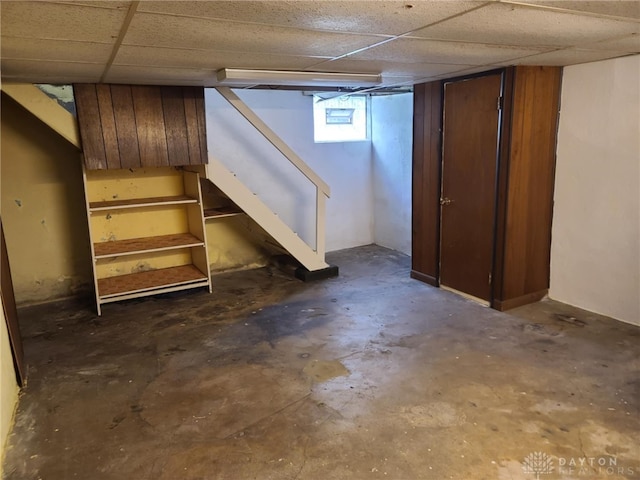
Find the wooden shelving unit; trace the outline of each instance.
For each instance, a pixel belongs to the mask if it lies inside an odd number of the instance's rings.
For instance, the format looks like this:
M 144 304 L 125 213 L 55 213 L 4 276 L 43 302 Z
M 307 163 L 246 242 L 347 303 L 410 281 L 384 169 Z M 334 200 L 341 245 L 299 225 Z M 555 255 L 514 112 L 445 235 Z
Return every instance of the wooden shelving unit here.
M 198 203 L 198 199 L 183 195 L 176 196 L 155 197 L 136 199 L 130 199 L 106 201 L 92 202 L 89 205 L 90 210 L 93 212 L 105 210 L 132 208 L 137 208 L 151 206 L 162 206 L 183 204 Z
M 94 243 L 94 250 L 96 259 L 106 258 L 125 255 L 133 255 L 141 253 L 153 252 L 184 248 L 197 247 L 204 246 L 204 241 L 189 233 L 182 233 L 150 237 L 136 238 L 123 240 Z
M 208 285 L 207 277 L 193 265 L 178 266 L 112 277 L 97 280 L 103 302 L 112 298 L 119 300 L 126 298 L 134 298 L 145 292 L 160 293 Z
M 220 218 L 229 217 L 239 215 L 244 213 L 242 210 L 234 206 L 225 206 L 223 207 L 208 208 L 204 210 L 204 216 L 205 220 Z
M 203 212 L 205 221 L 215 221 L 218 219 L 223 219 L 233 217 L 246 213 L 233 202 L 214 184 L 206 178 L 201 178 L 201 188 L 203 200 Z
M 194 288 L 207 287 L 211 291 L 210 269 L 206 247 L 206 234 L 199 174 L 191 171 L 163 167 L 135 170 L 85 171 L 84 175 L 90 231 L 97 310 L 100 316 L 102 304 L 133 298 Z M 137 196 L 142 192 L 155 194 L 165 192 L 170 195 Z

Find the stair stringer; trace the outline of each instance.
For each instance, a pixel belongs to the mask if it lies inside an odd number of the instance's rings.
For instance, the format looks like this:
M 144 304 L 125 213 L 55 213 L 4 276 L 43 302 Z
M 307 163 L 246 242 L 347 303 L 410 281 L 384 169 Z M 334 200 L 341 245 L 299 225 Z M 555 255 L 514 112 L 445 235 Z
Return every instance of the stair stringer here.
M 253 193 L 231 172 L 219 161 L 209 156 L 209 162 L 206 166 L 206 177 L 214 184 L 255 222 L 278 242 L 285 250 L 310 271 L 320 270 L 329 267 L 324 258 L 320 255 L 305 242 L 283 221 Z
M 9 83 L 3 82 L 0 89 L 7 94 L 28 111 L 80 150 L 81 148 L 80 139 L 77 121 L 75 117 L 37 87 L 31 84 L 15 83 Z

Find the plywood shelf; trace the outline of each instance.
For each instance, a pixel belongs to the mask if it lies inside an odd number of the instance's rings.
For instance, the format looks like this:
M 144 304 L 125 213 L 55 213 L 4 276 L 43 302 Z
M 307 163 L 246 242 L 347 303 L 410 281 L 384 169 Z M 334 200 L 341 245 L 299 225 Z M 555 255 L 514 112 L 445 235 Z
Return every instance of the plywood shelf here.
M 208 208 L 204 210 L 204 216 L 205 220 L 233 216 L 242 214 L 243 212 L 242 210 L 234 206 L 226 206 L 222 207 Z
M 101 303 L 123 299 L 124 294 L 129 298 L 157 293 L 161 293 L 199 286 L 209 286 L 209 278 L 193 265 L 183 265 L 168 268 L 153 270 L 106 278 L 98 279 L 99 298 Z
M 90 202 L 89 204 L 89 208 L 91 212 L 111 210 L 158 206 L 165 206 L 187 204 L 194 204 L 198 203 L 198 199 L 185 195 L 175 196 L 153 197 L 134 199 L 121 199 L 108 201 Z
M 189 233 L 176 234 L 138 238 L 115 241 L 101 242 L 94 244 L 94 250 L 96 259 L 127 255 L 176 249 L 193 247 L 204 246 L 204 241 Z

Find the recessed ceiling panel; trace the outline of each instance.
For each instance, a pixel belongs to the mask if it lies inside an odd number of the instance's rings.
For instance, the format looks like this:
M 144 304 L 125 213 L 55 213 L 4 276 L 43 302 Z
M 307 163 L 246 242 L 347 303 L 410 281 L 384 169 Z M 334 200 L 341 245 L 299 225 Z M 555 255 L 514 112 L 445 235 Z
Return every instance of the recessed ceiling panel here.
M 299 1 L 222 1 L 204 2 L 154 1 L 141 3 L 138 10 L 161 13 L 168 13 L 198 17 L 215 18 L 237 21 L 277 25 L 298 28 L 349 32 L 397 35 L 417 29 L 478 6 L 480 2 L 455 0 L 445 1 L 319 1 L 315 2 Z
M 640 53 L 640 35 L 628 35 L 630 36 L 623 37 L 601 42 L 591 44 L 590 42 L 582 46 L 587 49 L 598 50 L 603 50 L 622 51 L 630 53 Z
M 148 14 L 139 14 L 134 17 L 123 43 L 127 45 L 161 46 L 192 49 L 201 49 L 293 55 L 303 55 L 335 57 L 380 41 L 386 37 L 335 33 L 315 32 L 262 25 L 231 23 L 206 19 Z
M 452 74 L 445 74 L 434 78 L 436 79 L 447 79 L 452 78 L 461 77 L 494 70 L 498 67 L 492 66 L 477 66 L 475 67 L 464 68 L 455 72 L 452 72 Z
M 5 58 L 29 60 L 61 61 L 84 62 L 94 63 L 105 62 L 108 60 L 113 47 L 109 44 L 65 41 L 10 37 L 6 37 L 2 39 L 1 48 L 1 57 Z
M 109 81 L 140 83 L 181 84 L 213 82 L 215 71 L 225 67 L 284 70 L 317 70 L 383 73 L 385 81 L 431 78 L 435 75 L 458 75 L 459 70 L 472 71 L 519 63 L 561 65 L 593 61 L 640 52 L 640 1 L 544 0 L 438 0 L 260 1 L 96 1 L 92 0 L 35 2 L 0 0 L 2 79 L 37 83 L 51 81 L 99 81 L 122 29 L 127 32 L 114 60 Z M 128 26 L 125 21 L 132 5 L 138 7 Z
M 59 62 L 36 60 L 22 60 L 2 59 L 1 66 L 3 77 L 10 78 L 23 78 L 28 79 L 39 78 L 38 83 L 46 83 L 46 80 L 52 77 L 63 79 L 68 83 L 74 82 L 76 77 L 91 78 L 93 82 L 98 82 L 102 73 L 103 66 L 99 64 L 83 63 Z M 30 82 L 34 80 L 26 80 Z
M 570 49 L 566 49 L 532 56 L 521 59 L 515 63 L 519 65 L 534 65 L 553 66 L 564 66 L 592 62 L 624 56 L 624 52 L 617 52 L 601 50 L 596 51 L 592 50 Z
M 429 63 L 475 65 L 480 65 L 513 59 L 541 52 L 541 49 L 530 49 L 517 47 L 436 41 L 410 38 L 400 38 L 361 52 L 348 57 L 357 60 L 365 60 L 369 61 L 382 60 L 409 63 L 425 64 Z
M 66 4 L 73 3 L 86 6 L 102 8 L 124 10 L 128 10 L 134 0 L 127 1 L 119 0 L 39 0 L 42 1 L 47 1 L 50 3 Z
M 12 2 L 0 1 L 2 37 L 20 37 L 112 43 L 118 35 L 123 21 L 127 13 L 126 9 L 109 9 L 70 4 L 57 4 L 45 2 Z
M 480 9 L 462 15 L 454 19 L 414 32 L 413 36 L 435 39 L 518 46 L 544 46 L 567 47 L 579 45 L 585 42 L 594 42 L 640 31 L 640 24 L 636 23 L 578 15 L 498 3 L 493 3 Z
M 303 69 L 323 60 L 322 57 L 289 56 L 258 53 L 226 52 L 222 51 L 196 50 L 169 48 L 130 46 L 122 46 L 119 51 L 114 61 L 114 65 L 127 65 L 165 67 L 220 69 L 225 67 L 232 68 L 285 69 Z
M 606 0 L 602 1 L 578 0 L 523 0 L 522 3 L 526 3 L 581 12 L 586 12 L 601 15 L 613 16 L 640 19 L 640 2 L 637 0 Z
M 355 60 L 348 57 L 332 61 L 328 61 L 314 66 L 314 68 L 329 71 L 353 73 L 382 73 L 384 78 L 391 77 L 408 77 L 433 76 L 440 75 L 461 70 L 461 69 L 470 67 L 470 65 L 460 65 L 429 63 L 403 63 L 381 60 L 365 61 Z
M 195 69 L 165 68 L 152 68 L 144 66 L 117 66 L 113 65 L 105 79 L 105 83 L 113 83 L 163 85 L 202 85 L 211 84 L 215 76 L 215 72 L 211 70 Z

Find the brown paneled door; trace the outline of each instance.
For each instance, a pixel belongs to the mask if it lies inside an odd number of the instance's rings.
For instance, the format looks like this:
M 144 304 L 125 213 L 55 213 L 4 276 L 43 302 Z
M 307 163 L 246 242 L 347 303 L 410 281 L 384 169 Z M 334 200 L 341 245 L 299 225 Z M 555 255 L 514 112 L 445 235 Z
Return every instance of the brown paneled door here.
M 495 74 L 445 84 L 444 99 L 443 156 L 441 197 L 440 284 L 487 301 L 491 301 L 491 279 L 493 260 L 495 221 L 497 158 L 499 135 L 499 99 L 501 95 L 501 74 Z

